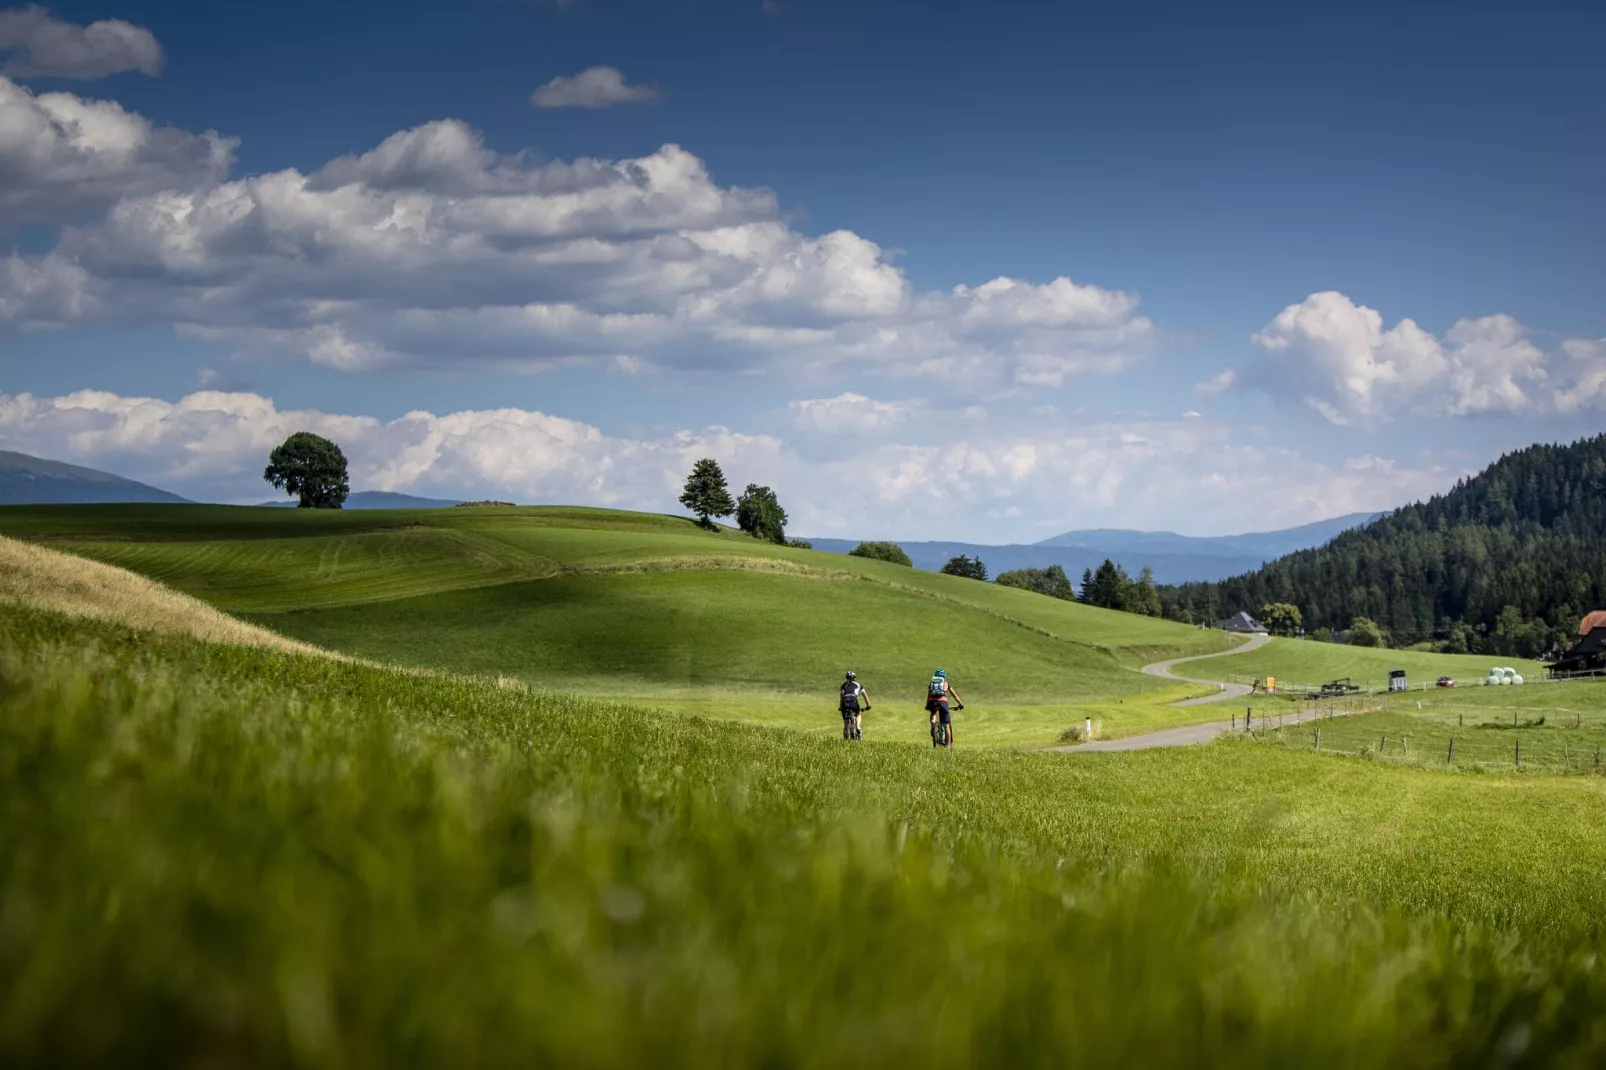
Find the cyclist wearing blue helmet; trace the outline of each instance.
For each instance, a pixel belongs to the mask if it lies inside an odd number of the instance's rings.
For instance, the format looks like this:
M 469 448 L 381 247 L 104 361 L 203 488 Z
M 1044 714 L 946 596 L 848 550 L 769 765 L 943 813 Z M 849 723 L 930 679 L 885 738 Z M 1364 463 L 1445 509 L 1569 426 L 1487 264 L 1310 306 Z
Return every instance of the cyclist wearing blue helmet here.
M 951 697 L 958 709 L 962 710 L 964 705 L 960 697 L 950 685 L 945 669 L 937 668 L 929 682 L 926 707 L 930 716 L 934 746 L 943 745 L 951 749 L 953 745 L 953 733 L 949 701 Z

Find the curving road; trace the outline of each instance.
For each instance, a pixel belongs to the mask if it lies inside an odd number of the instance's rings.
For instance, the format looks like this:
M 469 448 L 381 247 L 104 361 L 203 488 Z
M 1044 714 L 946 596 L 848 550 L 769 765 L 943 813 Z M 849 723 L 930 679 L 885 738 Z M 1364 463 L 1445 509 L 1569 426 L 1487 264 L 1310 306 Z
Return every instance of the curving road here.
M 1171 705 L 1182 707 L 1209 704 L 1250 695 L 1252 689 L 1247 685 L 1227 683 L 1178 675 L 1171 670 L 1177 666 L 1194 662 L 1250 652 L 1265 645 L 1270 639 L 1270 635 L 1252 635 L 1248 642 L 1226 651 L 1210 654 L 1173 659 L 1144 666 L 1141 671 L 1145 674 L 1183 682 L 1220 687 L 1219 693 L 1180 701 Z
M 1048 749 L 1065 752 L 1098 751 L 1120 751 L 1189 745 L 1208 742 L 1232 727 L 1227 721 L 1179 727 L 1116 740 L 1098 741 Z M 1186 707 L 1210 704 L 1247 696 L 1252 692 L 1250 686 L 1179 675 L 1171 670 L 1180 665 L 1249 652 L 1266 644 L 1270 637 L 1265 635 L 1254 635 L 1247 642 L 1230 650 L 1217 653 L 1173 659 L 1144 666 L 1142 670 L 1146 674 L 1176 681 L 1218 687 L 1218 693 L 1176 702 L 1173 706 Z

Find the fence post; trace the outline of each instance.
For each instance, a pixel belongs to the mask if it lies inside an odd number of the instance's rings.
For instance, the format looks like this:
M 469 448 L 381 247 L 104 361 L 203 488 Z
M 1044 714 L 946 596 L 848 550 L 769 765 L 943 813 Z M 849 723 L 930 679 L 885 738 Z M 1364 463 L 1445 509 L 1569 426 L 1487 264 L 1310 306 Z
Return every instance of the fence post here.
M 1380 736 L 1379 757 L 1383 756 L 1386 750 L 1386 735 Z
M 1246 732 L 1251 730 L 1252 724 L 1252 707 L 1246 709 Z
M 1564 769 L 1570 768 L 1570 747 L 1564 740 Z
M 1516 767 L 1520 768 L 1520 738 L 1515 741 L 1515 763 Z
M 1231 727 L 1233 731 L 1236 731 L 1236 716 L 1235 711 L 1232 715 L 1232 720 Z
M 1464 713 L 1458 713 L 1458 726 L 1464 727 Z
M 1320 734 L 1321 730 L 1319 726 L 1315 729 L 1315 741 L 1314 750 L 1319 752 L 1320 742 Z
M 1449 741 L 1449 746 L 1447 758 L 1447 765 L 1453 764 L 1454 748 L 1454 739 L 1452 736 Z

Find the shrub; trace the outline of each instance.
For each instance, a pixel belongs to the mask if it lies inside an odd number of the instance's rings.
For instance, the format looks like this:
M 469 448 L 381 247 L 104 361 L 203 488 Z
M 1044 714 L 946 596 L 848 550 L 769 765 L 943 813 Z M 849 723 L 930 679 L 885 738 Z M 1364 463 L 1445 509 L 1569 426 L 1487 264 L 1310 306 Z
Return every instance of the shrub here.
M 898 543 L 883 541 L 863 541 L 849 552 L 850 556 L 872 559 L 912 567 L 912 561 Z
M 1056 564 L 1044 569 L 1022 569 L 1007 571 L 998 575 L 994 581 L 998 584 L 1027 590 L 1068 601 L 1076 601 L 1076 591 L 1061 565 Z
M 1370 618 L 1364 617 L 1356 617 L 1353 622 L 1350 630 L 1349 641 L 1351 645 L 1365 647 L 1385 647 L 1389 645 L 1389 634 L 1385 629 Z

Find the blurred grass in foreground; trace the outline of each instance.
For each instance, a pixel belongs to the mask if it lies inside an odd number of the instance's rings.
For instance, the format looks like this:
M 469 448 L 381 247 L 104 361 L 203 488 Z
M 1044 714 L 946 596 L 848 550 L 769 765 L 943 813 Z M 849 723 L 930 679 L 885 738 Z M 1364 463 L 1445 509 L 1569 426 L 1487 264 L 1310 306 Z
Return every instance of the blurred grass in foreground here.
M 1606 1048 L 1598 924 L 1605 903 L 1599 778 L 1457 778 L 1232 743 L 1163 754 L 1037 756 L 814 740 L 789 731 L 717 724 L 447 677 L 420 677 L 297 655 L 168 639 L 6 606 L 0 616 L 0 1057 L 6 1065 L 617 1066 L 1597 1065 Z

